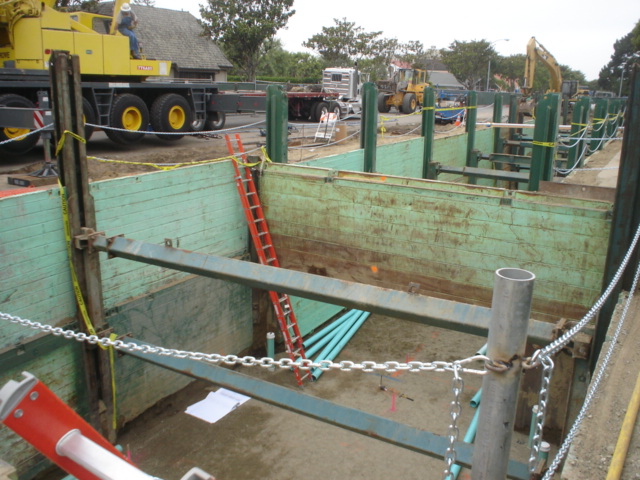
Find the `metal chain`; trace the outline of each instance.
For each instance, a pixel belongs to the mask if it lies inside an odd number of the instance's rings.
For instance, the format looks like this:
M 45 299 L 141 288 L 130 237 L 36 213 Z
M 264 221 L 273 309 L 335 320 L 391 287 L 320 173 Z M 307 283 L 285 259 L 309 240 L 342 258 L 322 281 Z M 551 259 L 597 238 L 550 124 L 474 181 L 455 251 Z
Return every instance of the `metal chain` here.
M 460 376 L 461 366 L 458 362 L 453 362 L 453 372 L 454 376 L 452 382 L 452 391 L 454 398 L 451 402 L 450 407 L 450 411 L 451 423 L 448 428 L 447 437 L 449 441 L 449 445 L 444 455 L 445 463 L 445 469 L 443 472 L 443 480 L 449 479 L 451 475 L 451 470 L 456 460 L 455 444 L 459 436 L 459 430 L 457 422 L 461 414 L 462 408 L 460 398 L 464 389 L 464 382 Z
M 540 447 L 542 440 L 544 424 L 549 398 L 551 377 L 553 372 L 554 364 L 550 356 L 545 356 L 540 359 L 543 367 L 540 392 L 539 391 L 538 409 L 535 421 L 534 434 L 532 440 L 532 444 L 531 453 L 528 464 L 530 474 L 535 470 L 538 458 Z
M 542 357 L 549 357 L 558 352 L 568 344 L 576 334 L 582 330 L 597 314 L 613 291 L 623 274 L 634 252 L 640 237 L 640 225 L 638 225 L 634 237 L 628 250 L 619 267 L 607 288 L 601 296 L 580 321 L 563 335 L 543 348 L 538 350 L 529 358 L 524 360 L 523 364 L 523 368 L 528 369 L 534 368 L 540 365 Z
M 358 363 L 346 360 L 338 362 L 326 360 L 315 362 L 310 359 L 303 359 L 296 362 L 289 358 L 284 358 L 277 360 L 269 357 L 257 358 L 250 356 L 239 357 L 235 355 L 208 354 L 147 345 L 141 345 L 134 342 L 125 342 L 119 339 L 113 340 L 107 337 L 101 337 L 64 329 L 24 319 L 0 312 L 0 319 L 65 338 L 96 345 L 106 348 L 112 347 L 118 350 L 175 357 L 207 362 L 217 364 L 251 366 L 259 366 L 264 368 L 277 367 L 281 369 L 290 369 L 296 367 L 306 371 L 317 367 L 324 371 L 330 370 L 374 372 L 382 371 L 391 373 L 400 371 L 415 372 L 454 372 L 454 374 L 465 373 L 480 375 L 485 375 L 487 371 L 462 366 L 475 362 L 486 362 L 491 359 L 483 355 L 477 355 L 453 362 L 438 361 L 430 362 L 423 362 L 415 361 L 405 362 L 389 361 L 381 363 L 373 361 L 365 361 Z
M 597 367 L 590 385 L 582 407 L 575 421 L 544 476 L 542 480 L 550 480 L 566 455 L 580 426 L 586 415 L 606 373 L 624 326 L 627 314 L 637 288 L 640 277 L 640 264 L 636 270 L 632 285 L 627 299 L 621 313 L 619 322 L 615 331 L 609 342 L 609 347 L 602 360 Z

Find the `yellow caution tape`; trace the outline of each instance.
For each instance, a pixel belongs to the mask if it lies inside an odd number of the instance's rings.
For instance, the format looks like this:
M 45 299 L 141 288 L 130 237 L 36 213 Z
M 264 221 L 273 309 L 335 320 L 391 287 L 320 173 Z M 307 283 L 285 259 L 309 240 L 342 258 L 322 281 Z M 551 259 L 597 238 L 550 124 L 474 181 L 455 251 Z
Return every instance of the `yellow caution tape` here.
M 65 141 L 67 136 L 70 136 L 81 142 L 86 144 L 86 139 L 66 129 L 63 133 L 61 138 L 56 148 L 55 155 L 56 156 L 57 156 L 64 146 Z
M 555 142 L 545 142 L 533 141 L 532 144 L 535 145 L 549 148 L 553 148 L 557 145 L 556 144 Z
M 109 359 L 111 375 L 112 397 L 113 412 L 112 421 L 112 426 L 114 431 L 117 430 L 117 397 L 116 392 L 115 369 L 115 349 L 111 346 L 109 349 Z M 115 341 L 117 338 L 117 334 L 113 333 L 109 336 L 111 341 Z
M 64 224 L 64 229 L 68 256 L 71 276 L 76 300 L 87 330 L 92 335 L 97 335 L 88 314 L 84 300 L 79 284 L 73 263 L 71 245 L 71 230 L 69 221 L 68 208 L 65 189 L 58 177 L 58 182 L 60 190 L 61 201 Z
M 134 165 L 145 166 L 155 168 L 159 170 L 168 171 L 181 167 L 186 166 L 198 165 L 216 162 L 226 160 L 234 158 L 230 156 L 213 159 L 199 161 L 189 162 L 183 162 L 175 164 L 169 165 L 164 165 L 147 162 L 138 162 L 119 160 L 99 158 L 100 157 L 89 156 L 88 159 L 100 161 L 100 162 L 111 163 Z

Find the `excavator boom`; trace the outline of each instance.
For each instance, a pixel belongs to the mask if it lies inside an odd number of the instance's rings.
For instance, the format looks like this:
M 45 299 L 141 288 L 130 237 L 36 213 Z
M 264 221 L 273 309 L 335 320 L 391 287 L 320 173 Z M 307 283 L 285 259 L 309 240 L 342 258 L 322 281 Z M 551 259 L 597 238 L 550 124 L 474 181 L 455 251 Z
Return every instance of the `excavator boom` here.
M 524 83 L 522 90 L 524 95 L 528 95 L 532 92 L 536 66 L 536 62 L 539 58 L 548 70 L 551 76 L 549 92 L 561 92 L 562 86 L 562 74 L 558 63 L 550 52 L 532 36 L 527 45 L 527 50 L 525 66 Z

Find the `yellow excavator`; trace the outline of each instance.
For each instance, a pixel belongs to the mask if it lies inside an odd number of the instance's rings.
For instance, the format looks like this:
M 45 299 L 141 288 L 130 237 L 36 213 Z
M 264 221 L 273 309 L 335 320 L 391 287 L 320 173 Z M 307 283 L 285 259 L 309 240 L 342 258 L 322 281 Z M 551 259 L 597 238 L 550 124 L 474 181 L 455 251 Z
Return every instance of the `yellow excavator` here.
M 562 88 L 562 76 L 559 64 L 553 56 L 544 46 L 537 41 L 535 37 L 531 37 L 527 45 L 524 78 L 524 84 L 522 87 L 523 96 L 529 96 L 532 92 L 535 74 L 537 59 L 541 60 L 549 72 L 551 77 L 548 92 L 560 92 Z

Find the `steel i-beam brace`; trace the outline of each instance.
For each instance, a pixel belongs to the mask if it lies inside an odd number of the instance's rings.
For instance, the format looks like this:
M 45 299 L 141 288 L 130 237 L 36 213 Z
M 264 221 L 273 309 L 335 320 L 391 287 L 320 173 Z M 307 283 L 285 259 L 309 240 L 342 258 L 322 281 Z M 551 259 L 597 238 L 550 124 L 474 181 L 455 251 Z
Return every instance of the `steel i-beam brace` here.
M 107 238 L 101 234 L 87 232 L 86 238 L 94 249 L 105 252 L 113 256 L 212 278 L 216 278 L 266 290 L 270 290 L 361 310 L 486 337 L 491 316 L 491 309 L 484 307 L 357 283 L 218 256 L 210 255 L 118 237 Z M 553 338 L 554 324 L 531 320 L 529 327 L 529 341 L 538 344 L 548 344 Z
M 180 358 L 154 353 L 145 353 L 134 351 L 122 350 L 127 354 L 142 360 L 195 378 L 213 383 L 281 408 L 303 415 L 423 454 L 442 459 L 448 447 L 448 438 L 352 408 L 338 405 L 332 402 L 296 391 L 214 365 L 186 358 Z M 455 445 L 457 464 L 470 467 L 473 454 L 473 445 L 458 441 Z M 507 477 L 523 480 L 529 479 L 527 465 L 511 460 L 508 467 Z M 150 345 L 134 338 L 133 342 L 140 345 Z M 357 374 L 355 371 L 346 374 Z

